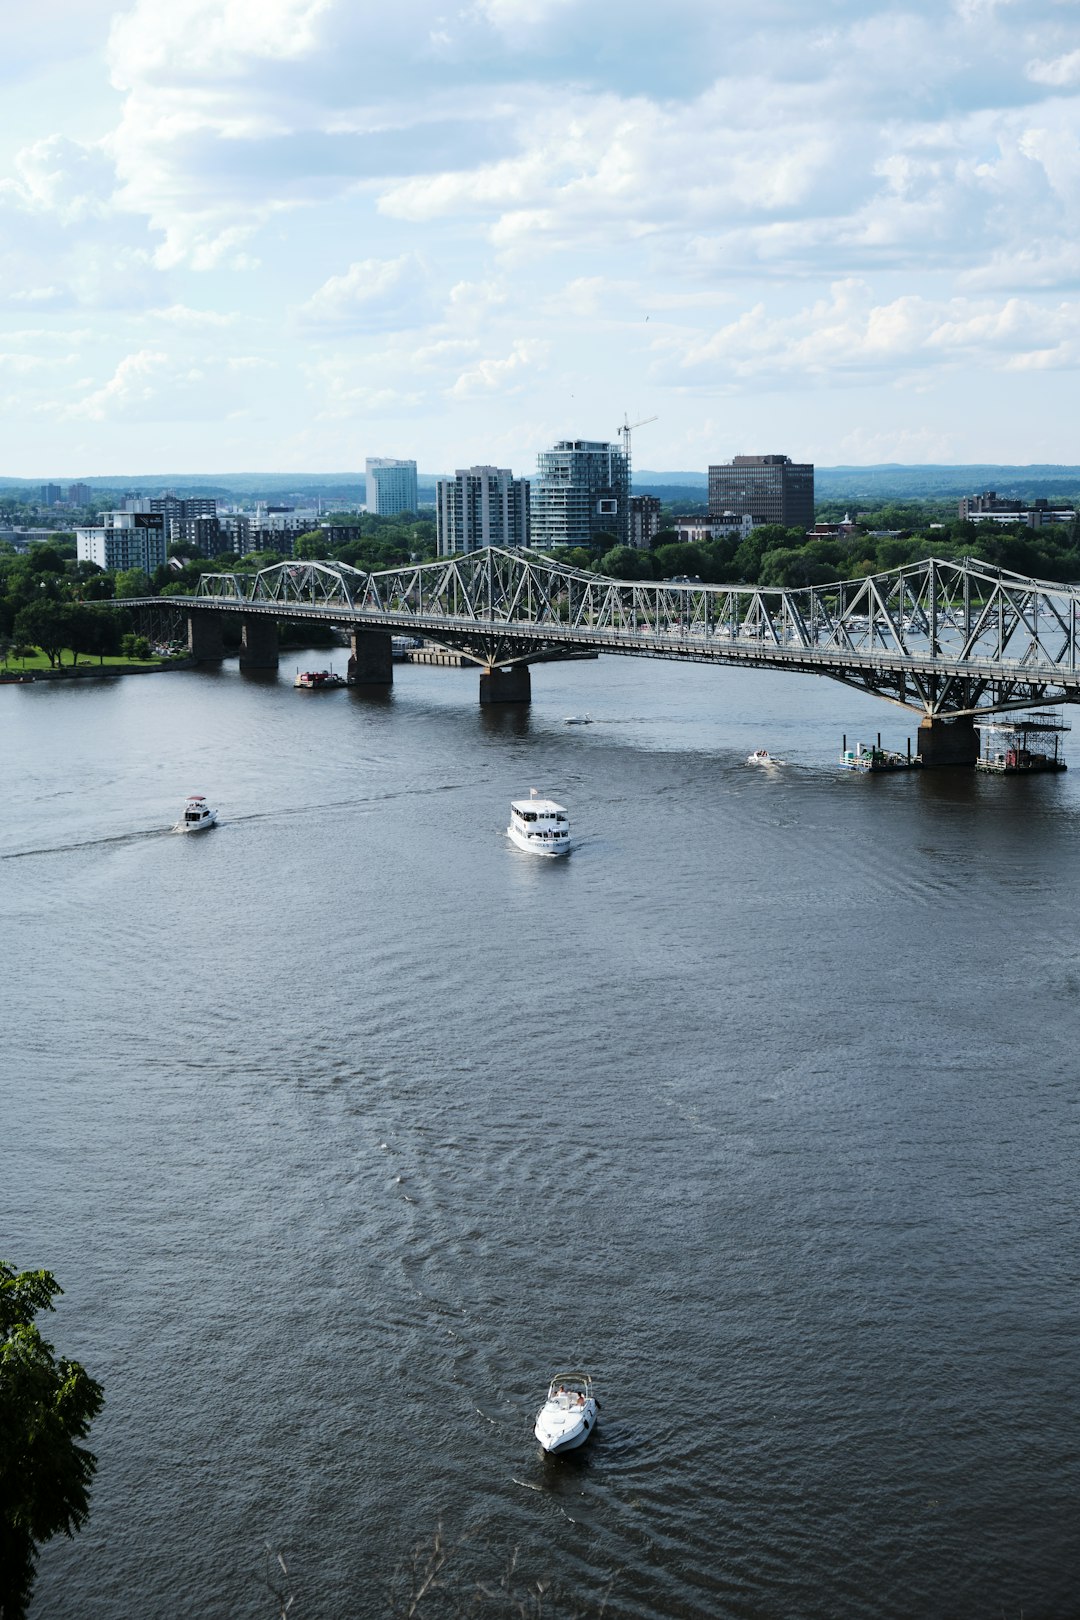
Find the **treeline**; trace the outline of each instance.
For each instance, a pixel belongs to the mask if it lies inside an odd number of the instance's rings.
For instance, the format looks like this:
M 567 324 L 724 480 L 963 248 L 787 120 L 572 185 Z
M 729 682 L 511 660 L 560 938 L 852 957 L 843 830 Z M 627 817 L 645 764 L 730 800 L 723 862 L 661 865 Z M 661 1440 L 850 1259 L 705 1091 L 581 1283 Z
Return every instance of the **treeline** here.
M 1075 522 L 1033 530 L 1021 525 L 1002 527 L 953 520 L 936 522 L 879 521 L 913 516 L 908 510 L 887 509 L 882 514 L 872 513 L 866 526 L 835 537 L 808 538 L 803 531 L 775 525 L 758 525 L 745 540 L 723 536 L 698 545 L 676 541 L 670 531 L 661 531 L 649 552 L 615 546 L 604 553 L 595 565 L 601 573 L 628 580 L 699 579 L 706 583 L 743 583 L 774 587 L 796 588 L 861 577 L 918 562 L 932 555 L 951 561 L 973 556 L 988 564 L 1025 575 L 1060 582 L 1080 581 L 1080 526 Z

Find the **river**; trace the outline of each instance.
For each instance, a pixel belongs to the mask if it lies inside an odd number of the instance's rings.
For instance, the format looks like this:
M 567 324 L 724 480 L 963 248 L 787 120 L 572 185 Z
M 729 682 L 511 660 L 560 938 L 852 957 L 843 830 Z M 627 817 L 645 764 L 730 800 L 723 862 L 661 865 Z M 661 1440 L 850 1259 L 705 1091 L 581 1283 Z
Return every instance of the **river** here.
M 92 1433 L 99 1466 L 87 1530 L 43 1551 L 33 1620 L 164 1620 L 179 1613 L 274 1620 L 278 1605 L 263 1584 L 263 1544 L 283 1553 L 300 1620 L 374 1620 L 403 1610 L 413 1550 L 445 1541 L 449 1589 L 538 1579 L 610 1620 L 708 1615 L 743 1620 L 1065 1620 L 1076 1615 L 1080 1496 L 1077 1026 L 1079 773 L 1019 781 L 952 771 L 857 779 L 836 768 L 841 733 L 902 748 L 915 718 L 822 679 L 613 658 L 534 670 L 531 710 L 480 710 L 474 671 L 404 667 L 389 694 L 293 692 L 291 654 L 278 679 L 213 671 L 0 689 L 5 808 L 0 837 L 5 1037 L 0 1084 L 0 1255 L 54 1271 L 66 1290 L 46 1334 L 103 1382 L 108 1402 Z M 602 1404 L 600 1431 L 576 1457 L 545 1459 L 530 1428 L 551 1372 L 576 1365 L 593 1372 Z M 536 861 L 507 843 L 508 801 L 535 787 L 569 805 L 575 848 L 566 861 Z M 222 824 L 198 839 L 166 834 L 188 791 L 210 795 Z M 744 764 L 759 745 L 788 762 L 772 772 Z

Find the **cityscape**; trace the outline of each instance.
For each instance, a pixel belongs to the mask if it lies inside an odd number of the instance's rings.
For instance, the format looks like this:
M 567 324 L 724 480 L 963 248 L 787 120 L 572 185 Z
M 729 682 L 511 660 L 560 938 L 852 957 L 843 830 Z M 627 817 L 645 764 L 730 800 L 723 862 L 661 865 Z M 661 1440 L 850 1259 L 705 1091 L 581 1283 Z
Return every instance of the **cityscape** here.
M 49 0 L 5 17 L 0 128 L 0 931 L 5 942 L 0 1060 L 0 1620 L 618 1620 L 1076 1620 L 1080 1481 L 1076 899 L 1080 873 L 1080 473 L 1075 404 L 1079 351 L 1080 56 L 1076 0 L 689 0 L 602 10 L 596 0 L 419 0 L 391 8 L 328 0 Z

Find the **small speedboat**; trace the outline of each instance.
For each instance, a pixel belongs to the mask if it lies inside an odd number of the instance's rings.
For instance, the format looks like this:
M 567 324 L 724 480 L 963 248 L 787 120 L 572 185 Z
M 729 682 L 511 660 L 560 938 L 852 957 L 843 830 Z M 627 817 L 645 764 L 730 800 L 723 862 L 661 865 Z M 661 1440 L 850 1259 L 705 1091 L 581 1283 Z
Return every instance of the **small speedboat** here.
M 326 690 L 346 686 L 346 678 L 332 670 L 318 670 L 316 671 L 297 671 L 294 681 L 294 688 L 308 690 Z
M 596 1427 L 599 1404 L 593 1393 L 592 1380 L 588 1375 L 577 1372 L 563 1372 L 552 1378 L 546 1400 L 537 1415 L 533 1434 L 547 1453 L 556 1454 L 575 1449 L 584 1443 Z
M 572 725 L 576 726 L 592 724 L 592 716 L 587 714 L 566 716 L 563 721 L 567 725 Z
M 187 833 L 204 831 L 217 823 L 217 812 L 208 805 L 205 795 L 188 795 L 181 820 L 174 827 L 175 831 Z
M 529 800 L 511 801 L 511 817 L 507 832 L 512 842 L 528 853 L 549 856 L 565 855 L 570 850 L 570 838 L 567 809 L 554 801 L 541 798 L 533 788 Z
M 774 757 L 765 749 L 758 749 L 749 755 L 746 761 L 747 765 L 768 767 L 781 765 L 785 762 Z

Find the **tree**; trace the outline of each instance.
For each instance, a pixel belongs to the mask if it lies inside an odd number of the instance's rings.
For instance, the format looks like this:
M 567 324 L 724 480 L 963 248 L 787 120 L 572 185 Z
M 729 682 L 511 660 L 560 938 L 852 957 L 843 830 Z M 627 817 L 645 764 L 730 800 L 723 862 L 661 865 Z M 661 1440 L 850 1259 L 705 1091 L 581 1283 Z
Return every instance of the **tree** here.
M 61 649 L 66 644 L 65 605 L 49 600 L 32 601 L 19 610 L 14 619 L 14 635 L 17 640 L 38 647 L 47 655 L 51 668 L 56 665 Z
M 604 554 L 600 561 L 600 572 L 610 577 L 629 580 L 642 580 L 654 578 L 650 554 L 632 547 L 616 546 Z
M 52 1299 L 63 1291 L 47 1270 L 17 1273 L 10 1263 L 0 1262 L 0 1620 L 23 1620 L 30 1599 L 39 1547 L 61 1531 L 69 1536 L 83 1527 L 89 1513 L 89 1489 L 97 1465 L 94 1455 L 81 1444 L 105 1401 L 101 1387 L 77 1361 L 58 1359 L 33 1322 L 39 1312 L 53 1309 Z
M 115 596 L 119 599 L 135 598 L 148 596 L 151 592 L 151 581 L 145 571 L 137 567 L 118 571 L 115 578 Z

